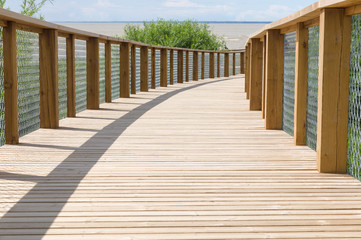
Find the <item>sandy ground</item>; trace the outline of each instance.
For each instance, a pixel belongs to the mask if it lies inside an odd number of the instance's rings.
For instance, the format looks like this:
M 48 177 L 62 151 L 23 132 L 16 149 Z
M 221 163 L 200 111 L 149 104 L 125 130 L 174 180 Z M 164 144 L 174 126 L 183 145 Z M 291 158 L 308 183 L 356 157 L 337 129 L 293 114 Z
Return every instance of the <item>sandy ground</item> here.
M 227 47 L 230 49 L 243 49 L 246 41 L 251 34 L 262 28 L 266 24 L 254 23 L 210 23 L 211 30 L 216 34 L 225 38 Z M 96 33 L 112 36 L 122 36 L 124 33 L 124 28 L 128 23 L 59 23 L 62 25 Z M 143 24 L 137 23 L 131 23 L 138 26 Z

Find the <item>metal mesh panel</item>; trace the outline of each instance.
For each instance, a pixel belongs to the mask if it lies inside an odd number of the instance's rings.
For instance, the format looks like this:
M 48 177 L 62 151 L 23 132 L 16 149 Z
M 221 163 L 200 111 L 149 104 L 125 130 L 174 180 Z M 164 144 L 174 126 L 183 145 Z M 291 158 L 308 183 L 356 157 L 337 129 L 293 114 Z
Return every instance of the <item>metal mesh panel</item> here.
M 160 87 L 160 67 L 161 63 L 160 54 L 161 56 L 160 50 L 156 50 L 156 88 Z
M 361 113 L 361 61 L 360 63 L 361 55 L 361 15 L 353 15 L 352 18 L 351 48 L 350 69 L 349 94 L 349 104 L 348 137 L 347 167 L 348 173 L 353 176 L 360 180 L 361 180 Z
M 241 71 L 240 66 L 240 53 L 237 53 L 236 56 L 236 75 L 240 74 L 240 69 Z
M 151 73 L 152 69 L 151 70 L 152 62 L 152 51 L 150 48 L 148 51 L 148 88 L 151 89 L 151 81 L 152 77 Z
M 111 86 L 112 100 L 120 97 L 120 90 L 119 92 L 120 86 L 120 47 L 121 46 L 112 44 L 111 47 Z
M 38 34 L 17 30 L 17 52 L 18 74 L 18 96 L 19 118 L 19 135 L 23 136 L 40 128 L 40 99 L 39 90 L 40 86 L 39 79 L 39 39 Z
M 183 80 L 185 83 L 186 79 L 186 54 L 187 53 L 183 52 Z
M 5 119 L 4 112 L 5 114 L 4 95 L 4 78 L 3 59 L 3 51 L 0 51 L 0 146 L 1 146 L 5 144 Z M 0 29 L 0 48 L 3 49 L 3 39 L 2 32 L 3 28 L 1 26 Z
M 306 143 L 311 149 L 316 150 L 317 140 L 317 122 L 318 100 L 318 69 L 319 47 L 319 27 L 317 26 L 309 29 L 308 52 L 308 73 L 307 92 L 308 90 L 307 99 L 307 113 L 306 136 Z
M 140 48 L 136 48 L 136 92 L 140 92 Z
M 131 51 L 131 46 L 129 49 L 129 87 L 130 85 L 129 90 L 130 95 L 131 93 L 131 75 L 132 75 L 131 71 L 131 67 L 132 63 L 131 65 L 132 56 Z
M 66 118 L 67 114 L 67 72 L 66 51 L 66 38 L 59 37 L 58 40 L 58 78 L 59 104 L 59 119 L 61 119 Z
M 170 51 L 167 51 L 167 80 L 169 86 L 170 84 Z
M 189 81 L 193 81 L 193 54 L 195 53 L 191 52 L 189 54 Z
M 202 69 L 202 53 L 199 53 L 198 56 L 198 78 L 199 80 L 203 78 L 201 78 L 202 76 L 201 77 Z
M 86 62 L 86 41 L 80 40 L 75 40 L 75 67 L 76 71 L 75 75 L 76 97 L 76 111 L 77 113 L 82 111 L 86 109 L 87 101 L 87 90 L 86 69 L 87 69 Z
M 215 68 L 214 73 L 215 73 L 215 77 L 217 77 L 217 73 L 218 65 L 217 63 L 218 59 L 218 54 L 214 54 L 214 60 L 215 58 L 214 63 L 215 63 L 214 70 Z
M 224 77 L 224 54 L 220 54 L 220 77 Z
M 295 88 L 295 61 L 296 39 L 296 32 L 291 32 L 293 33 L 285 34 L 284 45 L 284 70 L 283 93 L 283 130 L 289 134 L 293 136 L 294 134 L 294 110 Z
M 233 54 L 229 54 L 229 75 L 232 76 L 233 74 Z
M 177 51 L 174 51 L 174 57 L 173 55 L 174 59 L 173 58 L 174 62 L 174 66 L 173 64 L 174 70 L 173 72 L 174 76 L 174 84 L 178 83 L 177 82 L 178 74 L 177 68 L 178 69 L 177 63 L 178 53 Z
M 99 97 L 100 103 L 104 103 L 105 101 L 105 44 L 103 43 L 99 43 Z
M 205 77 L 204 75 L 205 79 L 209 78 L 209 58 L 210 54 L 209 53 L 205 53 Z

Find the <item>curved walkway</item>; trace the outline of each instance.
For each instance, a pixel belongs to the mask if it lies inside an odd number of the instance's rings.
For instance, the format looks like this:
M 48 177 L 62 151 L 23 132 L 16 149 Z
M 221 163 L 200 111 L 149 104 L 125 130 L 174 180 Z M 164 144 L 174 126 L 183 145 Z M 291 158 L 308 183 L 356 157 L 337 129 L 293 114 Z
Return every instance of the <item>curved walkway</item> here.
M 157 240 L 179 240 L 200 239 L 204 240 L 257 239 L 361 239 L 361 183 L 346 175 L 318 174 L 315 169 L 316 153 L 308 148 L 294 146 L 292 138 L 282 131 L 264 131 L 260 112 L 250 112 L 244 92 L 244 78 L 235 77 L 179 84 L 135 95 L 128 99 L 119 99 L 110 104 L 102 104 L 100 111 L 88 110 L 79 114 L 77 118 L 69 118 L 61 121 L 61 128 L 56 130 L 41 129 L 22 138 L 19 146 L 5 146 L 0 148 L 0 240 L 80 239 L 93 240 L 122 239 Z

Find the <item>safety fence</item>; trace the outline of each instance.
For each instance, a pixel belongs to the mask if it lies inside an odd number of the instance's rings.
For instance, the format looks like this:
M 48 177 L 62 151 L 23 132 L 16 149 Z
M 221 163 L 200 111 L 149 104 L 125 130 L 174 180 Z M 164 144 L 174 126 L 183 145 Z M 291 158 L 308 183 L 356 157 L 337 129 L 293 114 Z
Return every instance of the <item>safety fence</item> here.
M 283 130 L 294 137 L 295 145 L 306 145 L 317 152 L 317 167 L 320 172 L 347 173 L 361 180 L 361 10 L 361 1 L 345 1 L 339 0 L 330 2 L 320 1 L 286 18 L 267 25 L 249 39 L 246 48 L 246 78 L 245 87 L 250 103 L 251 110 L 262 110 L 266 129 Z
M 82 31 L 23 16 L 0 8 L 0 24 L 1 28 L 0 41 L 1 46 L 0 65 L 0 144 L 17 144 L 20 137 L 40 128 L 58 128 L 60 119 L 67 117 L 74 117 L 84 109 L 99 109 L 100 103 L 109 102 L 118 98 L 126 98 L 136 93 L 187 81 L 196 81 L 201 79 L 221 77 L 215 73 L 215 69 L 231 69 L 230 61 L 213 61 L 215 55 L 222 56 L 235 56 L 233 65 L 241 68 L 241 51 L 227 52 L 174 48 L 150 45 L 132 41 L 110 37 Z M 221 76 L 229 76 L 233 74 L 228 71 Z

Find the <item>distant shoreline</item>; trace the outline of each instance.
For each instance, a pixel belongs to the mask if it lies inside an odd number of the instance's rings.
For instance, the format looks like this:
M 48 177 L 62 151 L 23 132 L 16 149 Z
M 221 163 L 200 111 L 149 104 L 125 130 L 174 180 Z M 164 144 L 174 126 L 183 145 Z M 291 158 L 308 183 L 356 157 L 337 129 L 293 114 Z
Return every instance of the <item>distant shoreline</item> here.
M 272 23 L 269 21 L 196 21 L 200 23 L 219 24 L 265 24 Z M 52 23 L 141 23 L 145 22 L 148 23 L 153 21 L 57 21 Z

